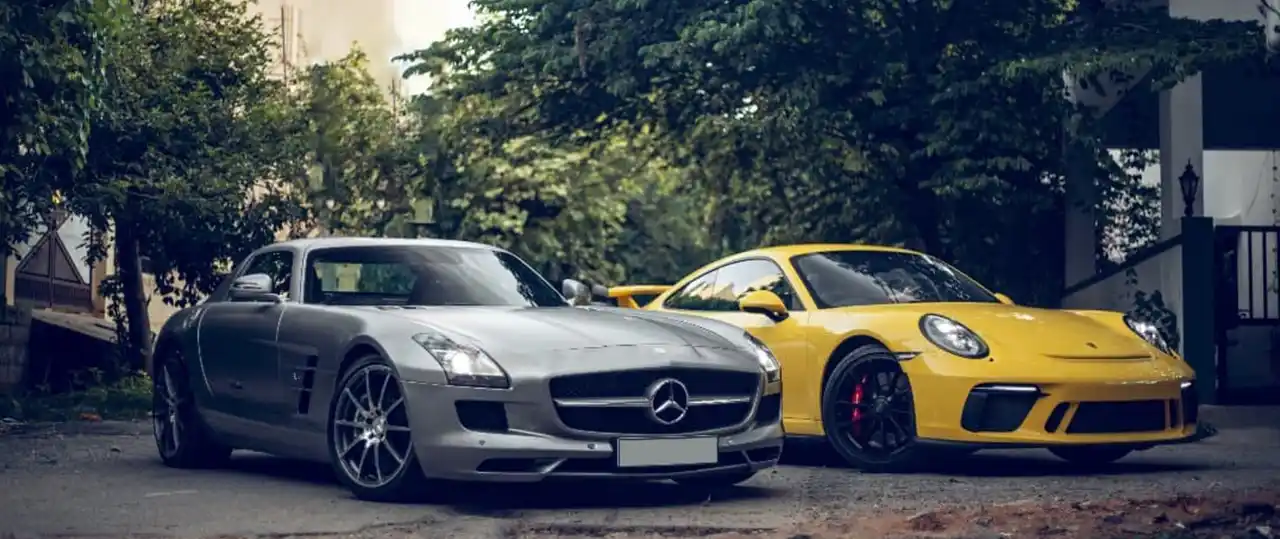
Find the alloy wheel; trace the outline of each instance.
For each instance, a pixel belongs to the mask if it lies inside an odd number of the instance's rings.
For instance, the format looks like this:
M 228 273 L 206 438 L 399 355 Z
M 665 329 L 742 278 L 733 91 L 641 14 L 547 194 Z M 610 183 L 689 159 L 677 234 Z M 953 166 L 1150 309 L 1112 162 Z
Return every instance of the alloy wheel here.
M 177 455 L 182 446 L 182 439 L 186 426 L 183 421 L 181 411 L 185 401 L 173 377 L 170 364 L 166 362 L 161 367 L 160 372 L 153 384 L 153 429 L 158 449 L 163 457 L 171 457 Z
M 400 475 L 411 459 L 413 448 L 403 392 L 394 372 L 386 365 L 369 365 L 356 372 L 341 389 L 334 412 L 332 440 L 339 464 L 345 474 L 355 483 L 363 487 L 374 489 L 385 486 Z
M 851 443 L 854 448 L 869 459 L 888 459 L 911 444 L 916 435 L 913 399 L 909 381 L 897 365 L 879 362 L 873 362 L 845 377 L 838 389 L 838 395 L 843 395 L 836 402 L 838 415 L 835 423 L 841 436 Z

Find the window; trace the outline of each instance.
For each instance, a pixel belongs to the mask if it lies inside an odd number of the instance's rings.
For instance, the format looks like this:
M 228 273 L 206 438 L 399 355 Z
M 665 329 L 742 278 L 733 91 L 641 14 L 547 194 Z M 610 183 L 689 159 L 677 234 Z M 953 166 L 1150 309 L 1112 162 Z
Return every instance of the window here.
M 749 292 L 760 290 L 768 290 L 778 295 L 791 310 L 802 310 L 802 307 L 791 286 L 776 264 L 768 260 L 754 259 L 729 264 L 702 276 L 690 283 L 667 299 L 663 306 L 673 309 L 692 310 L 737 311 L 739 300 Z
M 251 258 L 247 269 L 239 276 L 244 276 L 252 274 L 265 274 L 272 278 L 273 284 L 272 292 L 287 299 L 290 291 L 293 255 L 288 251 L 279 250 L 259 253 Z
M 713 270 L 697 278 L 667 298 L 664 303 L 664 307 L 671 309 L 690 310 L 722 310 L 713 307 L 712 291 L 715 284 L 717 270 Z
M 723 267 L 718 271 L 716 289 L 726 289 L 727 295 L 733 296 L 733 309 L 737 310 L 737 302 L 744 296 L 753 291 L 766 290 L 774 293 L 780 297 L 790 310 L 801 310 L 802 308 L 792 288 L 778 266 L 770 261 L 757 259 L 740 262 Z
M 849 250 L 809 254 L 793 258 L 793 263 L 802 280 L 809 289 L 819 308 L 908 303 L 969 302 L 994 303 L 999 301 L 990 292 L 952 267 L 932 257 L 911 253 L 888 251 Z
M 432 246 L 410 244 L 330 248 L 314 251 L 307 260 L 305 303 L 340 305 L 489 306 L 555 307 L 567 305 L 563 297 L 535 271 L 517 257 L 505 252 L 481 248 Z

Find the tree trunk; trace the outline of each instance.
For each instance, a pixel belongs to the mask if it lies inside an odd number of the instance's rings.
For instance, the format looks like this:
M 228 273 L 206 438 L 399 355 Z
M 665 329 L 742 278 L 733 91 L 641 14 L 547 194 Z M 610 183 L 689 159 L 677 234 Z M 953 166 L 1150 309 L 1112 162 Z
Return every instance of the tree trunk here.
M 145 290 L 143 284 L 139 242 L 133 230 L 134 224 L 124 221 L 116 221 L 116 262 L 121 288 L 127 327 L 126 337 L 127 341 L 123 343 L 127 361 L 132 365 L 143 364 L 148 373 L 152 372 L 150 345 L 151 336 L 149 315 Z

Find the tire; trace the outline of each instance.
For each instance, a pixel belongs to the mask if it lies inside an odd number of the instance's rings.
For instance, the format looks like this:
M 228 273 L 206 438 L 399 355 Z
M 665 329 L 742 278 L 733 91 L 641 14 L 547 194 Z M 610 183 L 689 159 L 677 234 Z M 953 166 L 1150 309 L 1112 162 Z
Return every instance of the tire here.
M 400 503 L 418 500 L 426 493 L 426 482 L 415 454 L 402 385 L 391 366 L 375 354 L 360 359 L 343 373 L 330 404 L 328 427 L 328 443 L 331 463 L 340 481 L 358 498 L 365 501 Z
M 176 468 L 191 469 L 220 467 L 228 462 L 232 449 L 215 441 L 209 429 L 200 416 L 190 385 L 190 379 L 180 353 L 172 351 L 159 357 L 153 378 L 153 428 L 158 452 L 165 465 Z
M 914 399 L 909 380 L 890 351 L 879 344 L 869 344 L 858 348 L 839 360 L 826 381 L 822 396 L 822 420 L 826 438 L 838 454 L 854 467 L 872 473 L 918 470 L 926 461 L 927 451 L 916 442 Z
M 742 483 L 750 479 L 756 475 L 756 471 L 749 470 L 747 471 L 738 471 L 721 473 L 710 475 L 679 478 L 674 480 L 677 484 L 696 489 L 703 489 L 710 490 L 733 487 Z
M 1056 456 L 1073 464 L 1085 466 L 1096 466 L 1110 464 L 1128 455 L 1133 450 L 1121 447 L 1097 446 L 1063 446 L 1049 448 L 1050 452 Z

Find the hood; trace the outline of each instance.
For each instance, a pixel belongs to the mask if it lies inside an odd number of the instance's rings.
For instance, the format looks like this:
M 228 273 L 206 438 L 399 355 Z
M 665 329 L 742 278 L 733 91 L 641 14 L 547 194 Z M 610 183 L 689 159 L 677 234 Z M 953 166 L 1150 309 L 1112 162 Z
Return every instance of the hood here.
M 938 307 L 934 312 L 951 318 L 973 330 L 994 349 L 1031 350 L 1047 356 L 1068 359 L 1134 359 L 1151 357 L 1151 352 L 1146 342 L 1134 334 L 1117 330 L 1085 316 L 1067 311 L 1053 310 L 998 304 L 957 304 Z
M 571 307 L 539 308 L 467 307 L 421 307 L 384 310 L 389 314 L 434 326 L 453 334 L 472 340 L 493 355 L 519 354 L 542 351 L 570 350 L 616 346 L 671 346 L 726 347 L 731 345 L 716 334 L 693 325 L 629 315 L 624 309 L 594 309 Z

